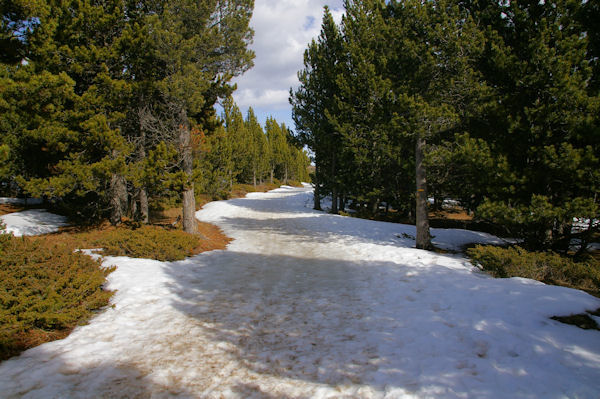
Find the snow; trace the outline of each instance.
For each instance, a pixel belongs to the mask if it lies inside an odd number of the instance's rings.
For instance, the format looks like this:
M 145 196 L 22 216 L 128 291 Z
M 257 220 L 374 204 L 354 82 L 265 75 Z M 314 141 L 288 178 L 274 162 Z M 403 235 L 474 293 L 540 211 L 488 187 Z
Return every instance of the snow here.
M 4 197 L 0 197 L 0 204 L 6 204 L 27 205 L 39 205 L 43 203 L 43 200 L 40 198 L 26 198 L 24 199 L 20 198 Z
M 519 278 L 494 279 L 477 271 L 464 257 L 415 250 L 412 227 L 331 215 L 310 210 L 311 189 L 285 187 L 266 193 L 252 193 L 247 198 L 210 203 L 196 214 L 199 219 L 217 224 L 234 240 L 225 251 L 208 252 L 176 263 L 117 257 L 105 258 L 104 264 L 119 266 L 109 277 L 108 289 L 116 290 L 111 307 L 99 313 L 88 325 L 77 328 L 68 338 L 39 346 L 0 364 L 0 396 L 8 398 L 117 397 L 290 398 L 597 398 L 600 391 L 600 333 L 569 326 L 550 319 L 553 315 L 566 315 L 600 307 L 600 300 L 583 292 Z M 473 239 L 485 242 L 496 238 L 483 234 L 456 230 L 434 230 L 437 244 L 455 248 Z
M 24 211 L 12 213 L 0 216 L 0 220 L 6 227 L 6 231 L 16 236 L 27 236 L 45 234 L 57 232 L 61 226 L 67 226 L 66 217 L 50 213 L 41 209 L 33 209 Z

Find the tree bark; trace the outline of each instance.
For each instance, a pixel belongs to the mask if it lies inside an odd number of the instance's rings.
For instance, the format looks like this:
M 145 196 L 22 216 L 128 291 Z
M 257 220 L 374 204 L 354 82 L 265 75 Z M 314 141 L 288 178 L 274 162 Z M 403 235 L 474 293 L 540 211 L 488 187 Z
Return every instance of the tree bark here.
M 331 213 L 334 214 L 338 214 L 338 197 L 337 188 L 334 186 L 332 189 L 332 202 Z
M 189 127 L 187 124 L 180 126 L 179 133 L 180 147 L 182 158 L 182 168 L 187 177 L 187 181 L 183 189 L 182 198 L 183 207 L 182 211 L 183 217 L 183 230 L 188 233 L 193 234 L 197 233 L 197 224 L 194 216 L 196 209 L 194 192 L 193 173 L 193 158 L 191 142 L 191 135 Z
M 255 190 L 257 186 L 256 170 L 257 169 L 253 169 L 253 184 Z
M 127 205 L 127 184 L 125 178 L 117 174 L 113 174 L 111 178 L 110 187 L 110 200 L 111 212 L 109 220 L 112 225 L 116 225 L 120 224 L 125 214 Z
M 313 195 L 314 203 L 313 209 L 316 210 L 320 211 L 322 210 L 320 202 L 320 192 L 319 173 L 319 169 L 318 165 L 316 165 L 315 170 L 315 174 L 314 191 Z
M 332 206 L 331 213 L 338 214 L 338 193 L 336 179 L 336 156 L 335 151 L 332 151 L 332 156 L 330 174 L 330 180 L 332 184 Z
M 147 192 L 145 187 L 142 187 L 139 191 L 138 195 L 138 199 L 140 204 L 139 214 L 140 220 L 142 223 L 147 224 L 149 223 L 149 209 Z
M 149 224 L 149 211 L 148 198 L 147 193 L 146 186 L 142 186 L 138 192 L 137 199 L 139 202 L 139 221 L 145 224 Z M 143 162 L 146 158 L 146 134 L 144 129 L 140 129 L 140 140 L 138 144 L 138 160 Z
M 423 163 L 424 159 L 424 151 L 426 143 L 425 139 L 418 134 L 416 142 L 415 160 L 416 162 L 416 242 L 416 248 L 429 250 L 433 248 L 429 229 L 428 211 L 427 202 L 428 200 L 427 195 L 426 170 Z

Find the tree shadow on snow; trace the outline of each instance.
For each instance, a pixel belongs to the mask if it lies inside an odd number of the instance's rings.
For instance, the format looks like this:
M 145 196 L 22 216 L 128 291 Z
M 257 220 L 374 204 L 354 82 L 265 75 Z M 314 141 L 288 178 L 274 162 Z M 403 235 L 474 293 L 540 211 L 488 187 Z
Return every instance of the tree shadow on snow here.
M 121 362 L 103 362 L 98 364 L 83 366 L 77 360 L 72 358 L 68 360 L 64 357 L 53 352 L 48 345 L 42 345 L 26 352 L 20 356 L 8 360 L 0 364 L 0 386 L 2 390 L 1 397 L 5 399 L 15 399 L 24 397 L 45 399 L 52 398 L 64 398 L 83 399 L 92 398 L 137 399 L 175 397 L 183 399 L 196 398 L 196 394 L 185 389 L 171 384 L 162 384 L 152 381 L 151 370 L 143 370 L 133 363 Z
M 227 349 L 227 353 L 242 367 L 255 375 L 295 381 L 305 385 L 309 397 L 316 386 L 365 388 L 395 396 L 411 393 L 448 397 L 497 397 L 509 392 L 522 392 L 512 397 L 525 397 L 586 382 L 581 390 L 585 394 L 598 382 L 583 373 L 579 382 L 573 382 L 572 374 L 580 365 L 594 366 L 589 355 L 598 349 L 590 340 L 568 353 L 563 349 L 573 344 L 555 331 L 564 327 L 535 313 L 540 306 L 576 302 L 583 293 L 559 287 L 548 287 L 516 280 L 495 280 L 481 275 L 461 273 L 444 268 L 416 268 L 389 262 L 377 262 L 367 265 L 344 261 L 307 259 L 298 257 L 218 251 L 198 256 L 189 261 L 169 264 L 168 272 L 172 277 L 173 306 L 196 321 L 211 342 Z M 260 381 L 244 381 L 236 391 L 269 398 L 273 391 L 262 386 Z M 545 366 L 556 362 L 556 356 L 562 356 L 561 365 L 553 365 L 552 382 L 536 377 L 546 375 Z M 275 397 L 285 397 L 285 391 L 275 391 Z
M 313 243 L 328 243 L 349 240 L 356 242 L 414 248 L 416 231 L 415 226 L 358 219 L 334 215 L 323 214 L 321 218 L 328 218 L 325 220 L 311 216 L 301 216 L 289 218 L 262 219 L 234 217 L 221 219 L 219 225 L 242 231 L 264 233 L 274 233 L 292 237 L 294 241 Z M 486 233 L 457 229 L 431 229 L 434 245 L 444 248 L 457 250 L 467 244 L 484 243 L 491 243 L 500 244 L 505 242 Z

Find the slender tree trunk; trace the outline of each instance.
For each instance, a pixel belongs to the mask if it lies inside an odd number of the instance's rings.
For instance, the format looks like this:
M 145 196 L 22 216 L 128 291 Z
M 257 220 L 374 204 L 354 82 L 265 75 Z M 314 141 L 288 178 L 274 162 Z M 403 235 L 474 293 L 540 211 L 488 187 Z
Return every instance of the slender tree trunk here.
M 274 180 L 274 168 L 271 168 L 270 173 L 270 183 L 273 184 Z
M 370 210 L 369 210 L 372 216 L 377 216 L 378 212 L 379 200 L 380 199 L 376 198 L 372 200 L 371 201 L 369 205 L 370 205 Z
M 285 180 L 284 178 L 285 183 L 283 184 L 288 184 L 288 167 L 289 166 L 285 165 Z
M 129 215 L 132 219 L 137 221 L 138 204 L 137 201 L 138 195 L 136 192 L 132 198 L 130 202 L 129 200 Z
M 137 197 L 134 201 L 134 203 L 139 201 L 139 211 L 138 220 L 145 224 L 149 224 L 149 211 L 147 191 L 145 186 L 142 186 L 137 193 Z M 145 149 L 146 143 L 146 136 L 144 130 L 140 128 L 141 132 L 141 135 L 137 153 L 138 155 L 138 159 L 140 162 L 146 160 L 146 153 Z
M 253 172 L 253 184 L 255 190 L 257 186 L 257 184 L 256 169 L 254 167 Z
M 313 196 L 314 200 L 314 204 L 313 209 L 316 210 L 320 211 L 322 210 L 320 202 L 320 190 L 319 173 L 319 169 L 318 164 L 315 169 L 315 174 L 314 191 Z
M 428 211 L 427 202 L 428 200 L 427 195 L 426 172 L 425 167 L 423 163 L 424 159 L 424 151 L 426 143 L 425 139 L 418 135 L 416 142 L 416 150 L 415 154 L 416 168 L 416 248 L 429 250 L 433 248 L 429 229 Z
M 191 143 L 191 135 L 189 127 L 186 123 L 180 127 L 179 137 L 180 145 L 180 149 L 182 156 L 182 168 L 187 177 L 187 183 L 184 188 L 182 194 L 183 210 L 183 230 L 188 233 L 193 234 L 197 233 L 197 224 L 194 216 L 196 209 L 195 202 L 193 176 L 193 157 Z
M 345 200 L 344 195 L 343 193 L 339 195 L 339 211 L 345 212 Z
M 331 213 L 334 214 L 338 214 L 338 197 L 337 188 L 334 186 L 332 189 L 332 204 Z
M 149 209 L 147 192 L 145 187 L 142 187 L 139 191 L 138 195 L 138 199 L 140 204 L 139 214 L 140 220 L 142 223 L 147 224 L 149 223 Z
M 122 219 L 125 215 L 127 204 L 127 184 L 125 178 L 117 174 L 113 174 L 111 178 L 110 187 L 110 200 L 111 212 L 109 220 L 112 225 L 117 225 L 121 223 Z
M 332 158 L 330 174 L 330 178 L 332 185 L 332 206 L 331 213 L 338 214 L 338 193 L 336 181 L 336 155 L 334 150 L 332 153 Z

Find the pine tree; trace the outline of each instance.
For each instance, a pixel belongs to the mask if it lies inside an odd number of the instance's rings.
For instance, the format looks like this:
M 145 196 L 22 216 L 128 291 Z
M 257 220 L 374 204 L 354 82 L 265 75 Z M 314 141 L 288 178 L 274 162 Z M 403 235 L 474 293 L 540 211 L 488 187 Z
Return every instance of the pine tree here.
M 20 166 L 21 184 L 30 192 L 56 197 L 71 203 L 75 200 L 90 204 L 95 216 L 103 216 L 104 209 L 110 209 L 111 221 L 118 223 L 126 211 L 129 195 L 139 202 L 143 219 L 147 220 L 147 197 L 144 173 L 144 158 L 162 142 L 177 148 L 180 155 L 179 166 L 187 178 L 180 184 L 184 205 L 184 228 L 191 233 L 194 229 L 194 146 L 192 132 L 215 130 L 217 123 L 213 106 L 217 99 L 226 97 L 233 89 L 228 82 L 251 66 L 253 53 L 246 48 L 253 34 L 248 25 L 253 5 L 251 0 L 197 2 L 192 0 L 143 2 L 117 0 L 101 2 L 87 1 L 42 2 L 16 2 L 3 10 L 2 40 L 19 41 L 18 56 L 27 58 L 27 63 L 4 69 L 2 78 L 9 82 L 0 94 L 6 101 L 2 106 L 12 111 L 1 119 L 3 131 L 10 132 L 10 156 Z M 14 87 L 21 87 L 21 92 L 34 95 L 51 90 L 59 91 L 42 109 L 31 103 L 33 98 L 10 96 Z M 36 162 L 30 163 L 26 158 L 31 152 Z
M 477 210 L 478 215 L 506 227 L 508 233 L 524 238 L 527 246 L 533 249 L 553 248 L 567 251 L 571 238 L 571 228 L 574 217 L 592 220 L 598 216 L 598 148 L 600 133 L 598 121 L 599 110 L 598 91 L 594 87 L 594 30 L 582 22 L 592 15 L 595 7 L 583 2 L 566 0 L 533 3 L 513 2 L 488 8 L 471 10 L 475 17 L 495 20 L 493 30 L 486 31 L 486 53 L 482 56 L 481 69 L 490 87 L 494 88 L 497 106 L 488 108 L 472 125 L 471 133 L 477 138 L 485 141 L 493 153 L 505 160 L 496 167 L 493 173 L 511 177 L 499 190 L 489 186 L 495 179 L 482 180 L 482 184 L 491 190 Z M 590 228 L 584 235 L 591 233 Z
M 483 37 L 473 20 L 450 1 L 439 0 L 425 3 L 418 1 L 392 2 L 388 7 L 393 46 L 388 68 L 391 79 L 394 83 L 395 121 L 404 133 L 414 140 L 415 150 L 417 248 L 430 249 L 431 245 L 428 218 L 428 202 L 425 160 L 427 140 L 440 138 L 458 127 L 464 109 L 480 95 L 473 89 L 481 86 L 481 80 L 474 66 L 483 41 Z
M 247 150 L 250 157 L 250 163 L 252 174 L 252 183 L 256 189 L 258 179 L 262 182 L 267 172 L 269 164 L 268 149 L 268 143 L 264 132 L 251 106 L 248 110 L 245 122 L 245 126 L 251 140 L 251 142 Z
M 293 117 L 298 135 L 302 143 L 310 148 L 313 153 L 316 168 L 313 183 L 315 187 L 314 198 L 314 209 L 321 210 L 320 198 L 330 192 L 335 197 L 339 190 L 340 182 L 339 174 L 343 167 L 339 161 L 342 146 L 340 141 L 341 137 L 330 120 L 328 116 L 339 114 L 335 97 L 338 93 L 337 80 L 340 69 L 342 46 L 341 35 L 329 9 L 325 6 L 323 21 L 320 35 L 317 41 L 313 41 L 305 52 L 304 57 L 304 69 L 297 74 L 301 84 L 296 91 L 290 90 L 290 101 L 293 107 Z

